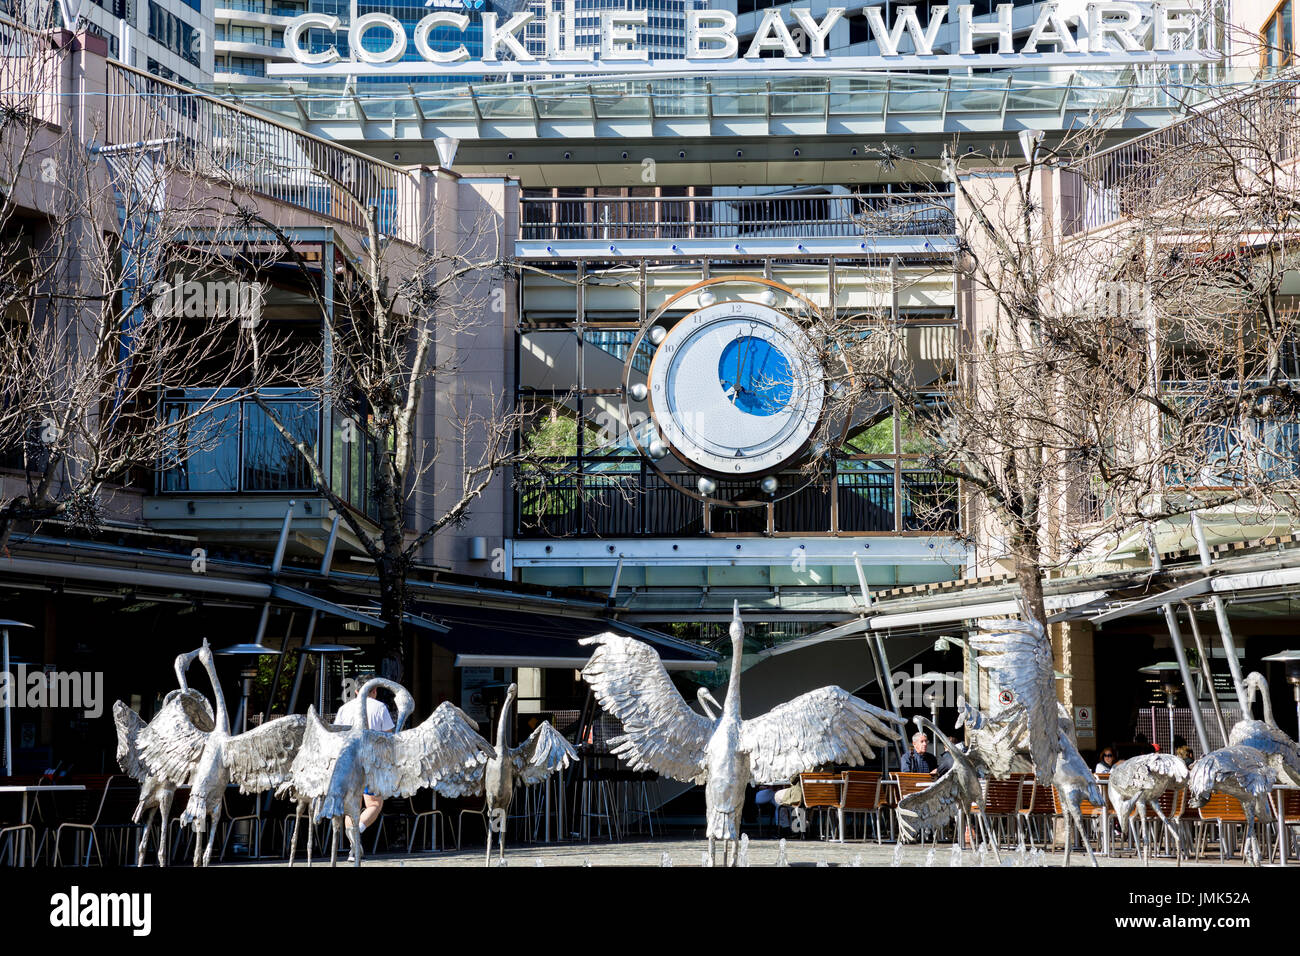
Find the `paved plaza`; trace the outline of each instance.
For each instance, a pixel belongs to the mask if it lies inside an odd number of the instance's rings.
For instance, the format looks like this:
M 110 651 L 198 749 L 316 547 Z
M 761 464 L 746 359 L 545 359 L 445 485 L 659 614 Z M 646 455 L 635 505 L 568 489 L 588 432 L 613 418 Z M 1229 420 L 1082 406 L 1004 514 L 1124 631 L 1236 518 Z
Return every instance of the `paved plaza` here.
M 623 866 L 654 867 L 666 865 L 700 867 L 706 844 L 702 839 L 673 836 L 662 839 L 616 843 L 507 844 L 506 864 L 517 867 L 552 866 L 582 867 Z M 789 866 L 900 866 L 905 867 L 996 866 L 991 853 L 982 856 L 966 849 L 955 862 L 951 844 L 940 843 L 938 847 L 850 842 L 842 844 L 811 839 L 785 841 L 786 860 Z M 483 867 L 484 843 L 466 844 L 465 849 L 434 853 L 384 854 L 366 858 L 366 866 L 409 867 Z M 1001 852 L 1003 866 L 1062 866 L 1064 857 L 1061 851 L 1035 854 L 1004 848 Z M 748 860 L 751 866 L 777 866 L 780 842 L 766 838 L 749 841 Z M 1097 856 L 1101 867 L 1140 867 L 1143 862 L 1129 851 L 1107 858 Z M 1206 854 L 1198 864 L 1183 860 L 1182 866 L 1241 866 L 1239 859 L 1221 864 L 1216 853 Z M 287 866 L 285 859 L 234 864 L 244 866 Z M 1175 867 L 1173 857 L 1152 857 L 1151 867 Z M 1071 854 L 1071 866 L 1089 866 L 1086 854 L 1081 851 Z M 346 853 L 340 853 L 339 865 L 345 865 Z M 313 866 L 321 866 L 321 856 L 314 857 Z

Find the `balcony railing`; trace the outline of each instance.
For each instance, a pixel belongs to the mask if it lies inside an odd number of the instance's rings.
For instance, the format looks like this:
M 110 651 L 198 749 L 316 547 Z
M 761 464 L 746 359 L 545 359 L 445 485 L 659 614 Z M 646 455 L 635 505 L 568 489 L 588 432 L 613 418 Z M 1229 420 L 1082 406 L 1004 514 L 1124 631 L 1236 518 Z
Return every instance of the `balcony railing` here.
M 378 207 L 380 232 L 415 245 L 422 241 L 418 186 L 408 171 L 276 122 L 204 94 L 110 61 L 107 65 L 106 141 L 112 144 L 169 141 L 169 159 L 181 169 L 365 229 L 367 207 Z
M 1207 175 L 1221 169 L 1226 176 L 1234 166 L 1248 166 L 1253 155 L 1266 148 L 1277 152 L 1269 158 L 1276 161 L 1293 160 L 1300 152 L 1300 99 L 1292 83 L 1287 82 L 1237 96 L 1185 119 L 1112 148 L 1098 152 L 1072 165 L 1084 182 L 1080 207 L 1072 218 L 1076 231 L 1097 228 L 1119 221 L 1152 201 L 1170 203 L 1182 195 L 1211 186 Z M 1261 145 L 1262 137 L 1277 137 L 1268 147 Z
M 40 122 L 56 125 L 62 123 L 59 90 L 62 79 L 62 51 L 55 48 L 49 36 L 6 19 L 0 19 L 0 106 L 9 114 L 32 117 Z
M 855 193 L 839 195 L 753 196 L 739 197 L 616 197 L 575 198 L 525 197 L 522 201 L 523 238 L 537 240 L 718 239 L 731 238 L 806 238 L 866 235 L 883 236 L 950 236 L 955 232 L 951 193 Z
M 175 425 L 173 460 L 164 462 L 159 474 L 158 493 L 217 493 L 309 491 L 314 487 L 309 469 L 296 449 L 284 440 L 265 411 L 250 399 L 218 405 L 211 391 L 185 390 L 163 400 L 163 421 Z M 315 397 L 296 392 L 291 397 L 285 394 L 263 396 L 267 403 L 295 437 L 318 448 L 320 435 L 320 403 Z
M 959 525 L 957 484 L 939 473 L 905 460 L 843 462 L 832 491 L 824 485 L 806 485 L 801 474 L 779 476 L 783 487 L 800 489 L 773 502 L 772 507 L 710 508 L 709 529 L 714 534 L 750 533 L 927 535 L 955 531 Z M 703 505 L 666 482 L 652 467 L 637 460 L 619 459 L 598 462 L 587 459 L 581 474 L 575 460 L 557 460 L 551 463 L 558 478 L 529 471 L 518 476 L 516 498 L 519 537 L 595 536 L 600 537 L 697 535 L 705 532 Z M 756 494 L 752 483 L 717 478 L 716 498 L 752 499 Z M 684 473 L 674 478 L 687 487 L 694 485 L 698 476 Z

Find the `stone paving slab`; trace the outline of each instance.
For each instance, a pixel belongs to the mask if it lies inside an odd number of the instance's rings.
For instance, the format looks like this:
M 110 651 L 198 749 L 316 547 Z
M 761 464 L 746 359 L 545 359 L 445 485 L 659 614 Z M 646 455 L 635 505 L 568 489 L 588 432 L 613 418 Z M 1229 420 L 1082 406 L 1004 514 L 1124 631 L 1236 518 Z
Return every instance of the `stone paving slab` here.
M 700 867 L 707 844 L 699 838 L 669 837 L 663 839 L 616 843 L 507 844 L 506 863 L 508 867 L 560 866 L 573 867 L 598 867 L 621 866 L 660 867 L 667 861 L 673 866 Z M 786 840 L 785 857 L 789 866 L 948 867 L 954 865 L 953 845 L 941 843 L 937 847 L 853 842 L 842 844 L 811 840 Z M 484 867 L 485 845 L 479 842 L 475 847 L 436 853 L 386 854 L 367 858 L 365 865 L 391 867 Z M 1004 848 L 1001 852 L 1003 866 L 1063 866 L 1063 852 L 1036 854 Z M 780 842 L 773 839 L 754 839 L 747 845 L 750 866 L 774 866 L 779 862 Z M 966 867 L 996 866 L 991 854 L 980 855 L 966 848 L 955 865 Z M 1109 858 L 1097 857 L 1101 867 L 1142 867 L 1142 861 L 1130 852 Z M 1239 859 L 1220 864 L 1216 853 L 1196 863 L 1184 860 L 1182 866 L 1218 867 L 1242 865 Z M 1089 867 L 1086 853 L 1077 851 L 1071 854 L 1070 867 Z M 224 864 L 259 867 L 287 866 L 286 860 Z M 1176 866 L 1172 857 L 1152 857 L 1151 868 Z M 314 857 L 313 867 L 328 866 L 328 855 Z M 346 853 L 339 856 L 339 866 L 346 865 Z M 302 855 L 295 865 L 302 866 Z M 495 854 L 491 865 L 497 865 Z

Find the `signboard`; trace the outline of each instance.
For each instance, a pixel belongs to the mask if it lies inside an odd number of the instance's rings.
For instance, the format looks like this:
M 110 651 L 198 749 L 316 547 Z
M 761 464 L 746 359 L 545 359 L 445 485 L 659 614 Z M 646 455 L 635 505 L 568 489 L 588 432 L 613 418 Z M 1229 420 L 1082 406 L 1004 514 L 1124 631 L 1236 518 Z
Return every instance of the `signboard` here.
M 956 52 L 935 52 L 944 27 L 953 27 L 948 5 L 932 6 L 923 25 L 914 6 L 898 6 L 887 25 L 880 7 L 830 8 L 819 18 L 809 9 L 768 8 L 742 54 L 736 32 L 736 15 L 726 10 L 693 10 L 686 13 L 685 57 L 652 60 L 636 34 L 648 26 L 649 11 L 601 11 L 598 42 L 579 47 L 576 11 L 550 12 L 540 19 L 532 11 L 516 12 L 502 23 L 494 10 L 476 14 L 483 52 L 474 60 L 465 44 L 436 49 L 429 42 L 431 31 L 468 33 L 471 29 L 470 5 L 457 10 L 436 7 L 416 24 L 410 37 L 401 22 L 387 13 L 366 13 L 345 26 L 338 16 L 312 12 L 294 18 L 284 31 L 285 48 L 295 62 L 267 64 L 269 76 L 348 75 L 528 76 L 626 74 L 689 75 L 761 72 L 833 72 L 980 67 L 1074 67 L 1217 62 L 1222 53 L 1197 46 L 1201 34 L 1192 4 L 1183 0 L 1147 5 L 1118 2 L 1089 2 L 1079 14 L 1063 14 L 1056 3 L 1044 3 L 1030 32 L 1018 42 L 1013 33 L 1013 3 L 998 4 L 995 17 L 976 23 L 969 3 L 956 7 Z M 879 52 L 871 56 L 833 56 L 825 51 L 833 27 L 855 17 L 863 18 Z M 345 36 L 352 58 L 344 61 L 335 43 L 314 52 L 303 45 L 309 29 Z M 997 42 L 997 53 L 975 54 L 975 43 Z M 388 39 L 383 50 L 365 49 L 364 40 Z M 404 59 L 413 48 L 419 59 Z M 544 57 L 532 51 L 544 46 Z
M 495 673 L 492 667 L 465 667 L 461 669 L 461 709 L 473 719 L 477 721 L 486 721 L 489 716 L 489 710 L 483 696 L 482 687 L 493 682 Z
M 1093 711 L 1091 707 L 1075 707 L 1075 724 L 1077 730 L 1093 729 Z

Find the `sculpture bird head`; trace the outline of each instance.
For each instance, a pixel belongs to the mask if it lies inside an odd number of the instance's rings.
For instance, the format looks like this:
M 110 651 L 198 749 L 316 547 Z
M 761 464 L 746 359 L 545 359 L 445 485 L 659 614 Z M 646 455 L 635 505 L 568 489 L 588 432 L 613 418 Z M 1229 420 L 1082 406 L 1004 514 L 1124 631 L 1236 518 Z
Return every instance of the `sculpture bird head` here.
M 740 616 L 738 600 L 733 602 L 733 617 L 729 627 L 729 634 L 734 645 L 740 644 L 743 640 L 744 634 L 744 627 Z

